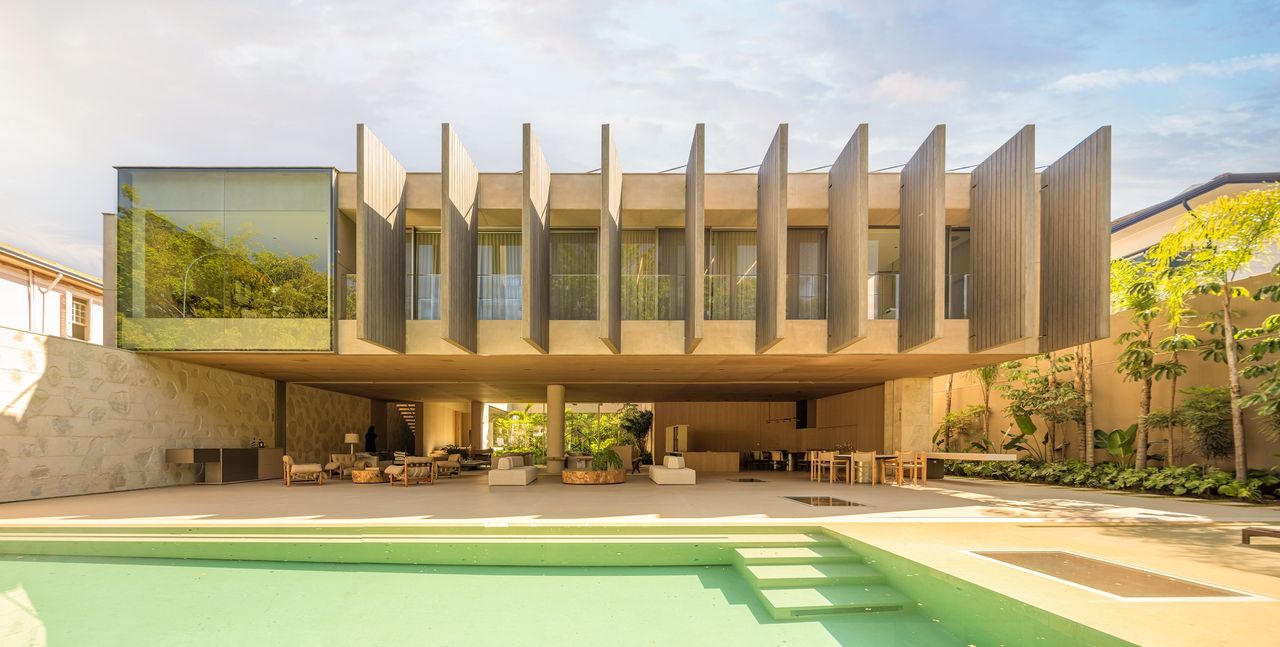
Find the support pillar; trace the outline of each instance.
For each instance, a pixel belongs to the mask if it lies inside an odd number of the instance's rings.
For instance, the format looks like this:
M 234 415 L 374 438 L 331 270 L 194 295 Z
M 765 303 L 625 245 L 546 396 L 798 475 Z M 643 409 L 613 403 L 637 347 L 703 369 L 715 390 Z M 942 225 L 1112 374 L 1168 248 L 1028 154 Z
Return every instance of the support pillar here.
M 888 381 L 884 384 L 884 427 L 883 450 L 888 452 L 897 451 L 928 451 L 932 449 L 932 378 L 902 378 Z
M 470 427 L 469 446 L 474 450 L 483 449 L 484 413 L 485 403 L 478 401 L 471 401 L 470 406 Z
M 547 470 L 549 474 L 558 474 L 563 470 L 565 449 L 565 387 L 561 385 L 547 385 L 547 420 L 546 433 L 547 455 Z

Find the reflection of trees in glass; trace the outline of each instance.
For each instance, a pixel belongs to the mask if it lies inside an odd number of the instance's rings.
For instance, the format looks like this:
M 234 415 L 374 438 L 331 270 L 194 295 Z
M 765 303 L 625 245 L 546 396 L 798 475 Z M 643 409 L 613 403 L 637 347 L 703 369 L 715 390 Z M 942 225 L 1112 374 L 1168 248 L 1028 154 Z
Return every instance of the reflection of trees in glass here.
M 119 217 L 119 288 L 123 314 L 137 318 L 236 318 L 321 319 L 329 317 L 327 273 L 315 269 L 316 255 L 293 255 L 269 249 L 259 242 L 261 236 L 247 223 L 238 232 L 223 232 L 221 221 L 212 219 L 185 226 L 176 225 L 171 218 L 154 210 L 121 206 Z M 133 268 L 135 229 L 141 221 L 144 231 L 143 267 Z M 136 289 L 144 289 L 145 312 L 130 312 Z M 138 204 L 135 188 L 127 184 L 121 187 L 130 204 Z M 144 284 L 140 287 L 132 278 L 137 270 L 144 270 Z

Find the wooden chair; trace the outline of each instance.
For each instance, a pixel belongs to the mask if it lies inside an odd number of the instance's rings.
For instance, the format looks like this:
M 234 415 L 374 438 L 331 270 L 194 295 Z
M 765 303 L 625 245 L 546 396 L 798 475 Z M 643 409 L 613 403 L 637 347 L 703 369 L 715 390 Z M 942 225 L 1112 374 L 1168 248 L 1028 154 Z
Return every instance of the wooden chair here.
M 388 483 L 394 485 L 398 483 L 406 486 L 416 483 L 424 483 L 433 484 L 436 478 L 436 462 L 427 457 L 405 456 L 403 464 L 388 466 L 385 471 Z
M 834 483 L 837 473 L 841 470 L 845 470 L 845 479 L 848 480 L 849 476 L 849 464 L 846 460 L 837 459 L 834 451 L 818 452 L 818 480 L 821 480 L 823 470 L 825 469 L 828 473 L 829 482 Z
M 283 458 L 283 479 L 285 487 L 290 487 L 293 481 L 306 482 L 313 482 L 319 485 L 323 485 L 325 474 L 324 467 L 317 463 L 297 464 L 287 453 Z
M 806 452 L 806 460 L 809 464 L 810 474 L 810 480 L 815 481 L 819 480 L 818 471 L 818 452 L 815 450 L 810 450 Z
M 909 474 L 913 485 L 918 484 L 922 478 L 925 478 L 925 452 L 903 451 L 897 451 L 894 459 L 888 459 L 882 462 L 881 475 L 881 482 L 887 482 L 887 473 L 892 470 L 895 474 L 895 483 L 900 486 L 904 484 L 904 478 Z
M 869 470 L 870 474 L 870 484 L 874 485 L 877 481 L 877 468 L 876 454 L 874 451 L 866 452 L 853 451 L 851 458 L 851 464 L 850 468 L 851 472 L 858 470 Z M 849 480 L 853 481 L 852 473 Z

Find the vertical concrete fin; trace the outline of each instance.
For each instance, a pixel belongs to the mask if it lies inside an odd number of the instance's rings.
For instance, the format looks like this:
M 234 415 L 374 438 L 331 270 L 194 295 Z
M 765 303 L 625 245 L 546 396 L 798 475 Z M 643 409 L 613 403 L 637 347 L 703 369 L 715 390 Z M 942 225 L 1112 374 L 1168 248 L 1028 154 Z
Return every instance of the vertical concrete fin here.
M 356 334 L 358 338 L 398 352 L 404 352 L 406 341 L 406 322 L 405 287 L 406 173 L 404 168 L 364 124 L 357 124 L 356 215 L 356 242 L 359 260 L 356 294 Z
M 788 153 L 788 124 L 780 124 L 758 170 L 757 217 L 756 341 L 756 353 L 763 353 L 781 340 L 786 324 L 786 280 Z
M 600 338 L 613 353 L 621 353 L 621 223 L 622 174 L 610 125 L 606 124 L 601 126 L 601 214 L 598 249 L 598 310 Z
M 474 353 L 477 347 L 476 258 L 479 173 L 453 128 L 446 123 L 442 125 L 441 251 L 440 312 L 443 339 L 462 349 Z
M 1039 253 L 1034 162 L 1035 128 L 1028 124 L 972 171 L 970 189 L 972 258 L 981 260 L 973 265 L 970 287 L 970 352 L 977 352 L 1038 335 Z
M 118 269 L 118 217 L 112 213 L 103 213 L 103 273 L 102 342 L 105 347 L 112 348 L 117 347 Z
M 899 351 L 904 352 L 936 340 L 942 336 L 944 319 L 945 221 L 945 125 L 937 125 L 902 170 L 900 192 L 900 248 L 901 260 L 898 313 Z
M 549 204 L 550 174 L 549 167 L 530 124 L 526 123 L 523 127 L 522 180 L 523 185 L 521 250 L 522 294 L 522 338 L 543 354 L 549 351 L 550 287 L 550 223 Z
M 868 162 L 868 125 L 861 123 L 830 169 L 828 193 L 828 351 L 835 353 L 866 336 L 868 312 L 868 243 L 869 231 L 868 200 L 869 189 Z
M 705 125 L 700 123 L 696 126 L 685 172 L 685 299 L 685 353 L 692 353 L 702 340 L 704 312 L 705 236 L 705 219 L 704 215 L 705 199 Z
M 1047 352 L 1109 337 L 1109 283 L 1111 172 L 1111 127 L 1104 125 L 1042 172 L 1040 186 L 1041 210 L 1040 233 L 1040 351 Z

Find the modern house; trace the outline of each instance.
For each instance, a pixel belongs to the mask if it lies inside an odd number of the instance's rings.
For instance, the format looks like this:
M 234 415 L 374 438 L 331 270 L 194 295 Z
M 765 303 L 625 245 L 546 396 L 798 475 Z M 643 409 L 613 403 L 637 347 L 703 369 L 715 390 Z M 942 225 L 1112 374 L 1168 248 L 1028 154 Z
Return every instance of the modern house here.
M 103 343 L 103 296 L 102 283 L 98 278 L 5 244 L 0 244 L 0 326 L 41 334 L 80 340 L 99 344 Z
M 788 165 L 788 127 L 781 124 L 755 172 L 706 173 L 704 127 L 696 125 L 683 172 L 624 173 L 609 125 L 602 128 L 599 171 L 553 174 L 529 125 L 524 126 L 521 172 L 481 173 L 452 127 L 442 126 L 440 172 L 407 171 L 365 125 L 356 126 L 357 168 L 119 168 L 119 211 L 105 220 L 105 275 L 109 346 L 417 408 L 447 405 L 463 413 L 464 441 L 480 445 L 483 402 L 548 402 L 548 454 L 563 456 L 563 402 L 655 402 L 655 425 L 690 424 L 694 450 L 854 446 L 923 449 L 931 446 L 931 377 L 1107 338 L 1110 241 L 1110 128 L 1103 127 L 1038 171 L 1033 126 L 1026 126 L 970 172 L 947 170 L 944 126 L 934 127 L 901 170 L 868 169 L 868 126 L 860 125 L 828 170 L 793 172 Z M 434 445 L 432 426 L 424 422 L 417 447 Z

